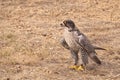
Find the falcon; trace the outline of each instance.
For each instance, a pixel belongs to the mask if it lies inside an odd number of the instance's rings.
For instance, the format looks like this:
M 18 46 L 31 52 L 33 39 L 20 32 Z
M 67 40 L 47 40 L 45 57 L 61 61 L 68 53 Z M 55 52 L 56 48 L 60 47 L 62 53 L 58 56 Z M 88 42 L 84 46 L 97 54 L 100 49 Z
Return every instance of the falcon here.
M 97 54 L 95 50 L 104 50 L 106 49 L 95 46 L 92 45 L 89 40 L 84 34 L 80 32 L 78 28 L 76 27 L 75 23 L 71 20 L 64 20 L 63 23 L 59 24 L 63 27 L 64 27 L 64 30 L 63 37 L 60 42 L 61 42 L 62 46 L 69 50 L 70 50 L 70 52 L 74 60 L 74 65 L 69 68 L 71 68 L 77 70 L 85 70 L 85 68 L 88 63 L 88 57 L 96 63 L 100 65 L 101 63 L 100 59 L 97 57 Z M 80 66 L 78 65 L 79 57 L 78 53 L 80 52 L 80 56 L 81 60 Z

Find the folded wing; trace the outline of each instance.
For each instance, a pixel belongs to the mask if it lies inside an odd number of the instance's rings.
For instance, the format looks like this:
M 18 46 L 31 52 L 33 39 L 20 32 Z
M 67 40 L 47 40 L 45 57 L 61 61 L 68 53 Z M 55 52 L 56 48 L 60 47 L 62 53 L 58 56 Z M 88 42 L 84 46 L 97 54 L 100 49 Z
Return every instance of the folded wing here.
M 84 51 L 84 54 L 87 54 L 92 60 L 98 64 L 101 64 L 101 62 L 98 58 L 96 54 L 95 49 L 91 44 L 90 42 L 85 35 L 81 34 L 82 35 L 76 36 L 79 38 L 76 38 L 76 41 L 79 45 L 82 51 Z M 83 61 L 85 60 L 83 56 L 82 60 L 83 58 Z M 83 62 L 83 63 L 84 63 L 85 62 Z

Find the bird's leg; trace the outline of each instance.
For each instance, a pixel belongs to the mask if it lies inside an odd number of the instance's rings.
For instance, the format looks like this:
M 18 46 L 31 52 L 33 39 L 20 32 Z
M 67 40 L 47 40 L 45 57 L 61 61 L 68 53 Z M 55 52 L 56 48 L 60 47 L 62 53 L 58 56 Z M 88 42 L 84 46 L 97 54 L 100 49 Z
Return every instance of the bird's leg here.
M 78 57 L 78 51 L 75 51 L 71 50 L 72 57 L 73 57 L 75 61 L 74 65 L 69 67 L 71 69 L 73 69 L 77 71 L 81 71 L 84 70 L 83 66 L 82 65 L 78 66 L 78 64 L 77 66 L 79 58 Z
M 78 69 L 79 70 L 85 70 L 86 68 L 86 64 L 88 64 L 88 54 L 85 52 L 87 51 L 81 50 L 80 49 L 81 53 L 81 64 Z
M 69 49 L 70 49 L 64 38 L 63 37 L 60 41 L 61 44 L 64 48 Z
M 81 71 L 85 70 L 84 66 L 83 65 L 77 66 L 79 65 L 72 65 L 74 66 L 70 66 L 69 68 L 77 71 Z
M 72 58 L 74 59 L 74 65 L 77 65 L 79 59 L 78 56 L 78 51 L 69 50 L 71 51 Z
M 78 52 L 76 50 L 76 52 L 72 50 L 70 50 L 72 57 L 74 60 L 74 65 L 69 67 L 71 69 L 77 69 L 78 65 L 77 67 L 78 59 L 79 59 L 78 56 Z
M 87 64 L 88 64 L 88 54 L 85 52 L 87 51 L 81 50 L 81 56 L 82 62 L 84 66 Z
M 78 71 L 82 71 L 86 69 L 85 68 L 83 64 L 79 65 L 81 66 L 78 66 L 76 70 Z

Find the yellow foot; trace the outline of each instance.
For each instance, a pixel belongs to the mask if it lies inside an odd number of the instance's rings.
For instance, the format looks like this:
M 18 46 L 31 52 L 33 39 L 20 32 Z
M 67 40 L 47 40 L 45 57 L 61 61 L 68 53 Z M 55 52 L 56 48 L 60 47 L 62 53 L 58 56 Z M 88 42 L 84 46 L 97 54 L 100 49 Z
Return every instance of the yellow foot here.
M 72 65 L 74 66 L 70 66 L 69 68 L 77 71 L 83 71 L 84 69 L 84 67 L 82 66 Z

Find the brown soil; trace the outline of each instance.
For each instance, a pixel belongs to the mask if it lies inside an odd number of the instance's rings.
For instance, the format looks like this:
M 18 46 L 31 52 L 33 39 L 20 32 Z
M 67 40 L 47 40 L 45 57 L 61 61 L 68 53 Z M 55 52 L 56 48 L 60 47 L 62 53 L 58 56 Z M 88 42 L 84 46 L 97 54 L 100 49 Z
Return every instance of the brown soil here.
M 120 80 L 120 0 L 0 0 L 0 80 Z M 102 65 L 97 65 L 90 60 L 90 62 L 87 66 L 88 71 L 77 71 L 71 70 L 67 67 L 73 64 L 73 62 L 70 53 L 65 49 L 61 46 L 59 41 L 62 36 L 62 29 L 59 24 L 66 19 L 72 19 L 80 30 L 82 32 L 90 39 L 92 44 L 103 47 L 107 49 L 106 51 L 97 51 L 98 55 L 102 62 Z

